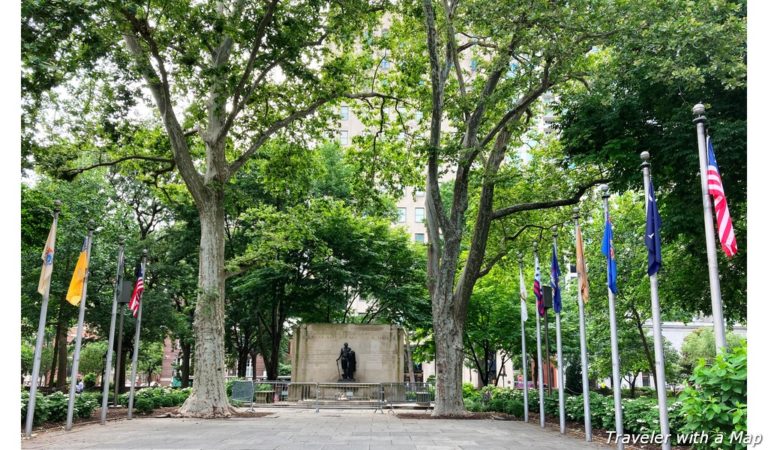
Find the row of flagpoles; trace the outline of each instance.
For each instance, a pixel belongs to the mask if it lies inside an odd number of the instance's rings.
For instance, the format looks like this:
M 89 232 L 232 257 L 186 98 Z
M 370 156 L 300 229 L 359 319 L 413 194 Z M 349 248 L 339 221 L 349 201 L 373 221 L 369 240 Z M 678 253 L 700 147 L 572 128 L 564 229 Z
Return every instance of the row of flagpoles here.
M 91 221 L 88 225 L 88 232 L 79 255 L 65 299 L 74 306 L 79 306 L 78 324 L 71 372 L 66 427 L 67 431 L 71 430 L 73 418 L 78 369 L 84 324 L 85 308 L 89 275 L 89 265 L 95 224 Z M 25 436 L 31 436 L 35 410 L 37 388 L 41 359 L 55 249 L 57 226 L 61 202 L 57 199 L 54 203 L 53 222 L 42 255 L 42 268 L 37 291 L 43 296 L 37 334 L 25 428 Z M 124 269 L 124 241 L 122 238 L 119 245 L 116 285 L 112 309 L 108 350 L 105 366 L 105 372 L 102 382 L 103 388 L 101 418 L 101 423 L 105 424 L 108 405 L 108 394 L 117 307 L 122 285 L 122 276 Z M 136 320 L 135 343 L 131 371 L 131 385 L 129 398 L 128 419 L 132 418 L 132 413 L 140 332 L 142 304 L 141 299 L 144 288 L 143 279 L 146 267 L 147 252 L 145 248 L 135 285 L 128 306 Z M 117 399 L 118 388 L 116 379 L 115 386 L 115 403 Z M 120 327 L 122 331 L 122 314 Z
M 714 232 L 711 195 L 714 200 L 715 219 L 723 252 L 731 258 L 737 251 L 734 232 L 711 140 L 705 134 L 704 106 L 698 103 L 693 109 L 697 131 L 710 281 L 710 286 L 717 352 L 725 348 L 725 328 L 723 320 Z M 666 393 L 665 367 L 657 275 L 662 265 L 660 228 L 661 222 L 650 172 L 649 152 L 641 152 L 646 210 L 646 227 L 644 239 L 648 254 L 648 272 L 650 284 L 655 360 L 655 370 L 661 434 L 663 438 L 662 449 L 670 450 L 671 444 Z M 612 364 L 612 385 L 613 389 L 617 448 L 622 449 L 623 423 L 621 401 L 621 383 L 615 300 L 617 289 L 617 269 L 608 201 L 608 185 L 601 185 L 605 225 L 601 251 L 606 257 Z M 592 441 L 584 305 L 589 299 L 589 289 L 581 230 L 579 224 L 579 208 L 574 208 L 574 225 L 575 229 L 580 341 L 584 410 L 585 440 Z M 565 433 L 565 413 L 560 315 L 562 304 L 559 282 L 560 272 L 557 254 L 557 231 L 553 235 L 550 281 L 556 325 L 560 433 Z M 545 418 L 540 317 L 546 317 L 546 309 L 542 289 L 539 262 L 538 243 L 533 243 L 534 275 L 533 287 L 536 300 L 536 332 L 540 426 L 545 427 Z M 519 256 L 521 311 L 522 356 L 524 411 L 524 420 L 528 422 L 528 395 L 527 356 L 525 344 L 525 323 L 528 318 L 526 305 L 527 293 L 523 269 L 523 258 Z

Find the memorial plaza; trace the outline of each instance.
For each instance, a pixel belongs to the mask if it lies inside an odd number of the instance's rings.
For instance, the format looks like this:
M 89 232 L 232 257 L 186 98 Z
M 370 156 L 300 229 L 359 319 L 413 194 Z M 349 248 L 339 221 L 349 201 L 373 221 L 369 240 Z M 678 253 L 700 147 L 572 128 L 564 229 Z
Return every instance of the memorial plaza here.
M 106 426 L 95 424 L 76 426 L 71 432 L 59 431 L 43 432 L 22 441 L 22 449 L 220 449 L 384 449 L 462 449 L 466 448 L 499 449 L 524 448 L 573 450 L 607 448 L 597 442 L 587 443 L 576 433 L 561 435 L 555 426 L 541 429 L 536 422 L 525 423 L 518 421 L 496 420 L 404 419 L 388 412 L 373 412 L 369 410 L 322 410 L 317 413 L 312 409 L 274 409 L 258 409 L 271 414 L 262 417 L 213 420 L 162 418 L 146 418 L 108 422 Z M 418 410 L 416 414 L 430 414 Z

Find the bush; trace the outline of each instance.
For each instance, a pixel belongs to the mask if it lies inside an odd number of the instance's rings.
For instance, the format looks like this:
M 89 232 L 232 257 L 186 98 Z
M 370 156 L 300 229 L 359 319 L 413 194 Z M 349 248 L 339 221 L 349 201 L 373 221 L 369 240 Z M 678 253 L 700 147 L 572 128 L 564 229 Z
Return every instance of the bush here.
M 62 422 L 66 420 L 67 409 L 68 405 L 68 396 L 61 392 L 56 392 L 46 397 L 47 421 L 54 422 Z M 36 413 L 38 412 L 38 408 L 36 408 Z
M 701 359 L 690 379 L 693 385 L 686 388 L 680 396 L 682 415 L 686 416 L 686 421 L 681 431 L 685 433 L 692 433 L 707 431 L 711 437 L 708 443 L 694 445 L 695 448 L 746 448 L 744 444 L 734 443 L 729 446 L 727 437 L 733 432 L 746 432 L 747 418 L 746 402 L 747 364 L 746 345 L 742 344 L 718 355 L 711 367 L 707 366 L 705 360 Z M 724 443 L 717 443 L 715 436 L 721 433 L 724 437 Z
M 35 403 L 36 403 L 33 424 L 38 425 L 47 421 L 48 419 L 48 410 L 46 397 L 37 391 Z M 28 402 L 29 402 L 29 391 L 23 390 L 21 397 L 21 422 L 25 423 L 26 419 Z
M 86 389 L 92 389 L 96 386 L 96 382 L 97 376 L 95 373 L 89 373 L 85 375 L 84 374 L 83 381 L 85 390 Z
M 74 416 L 80 418 L 90 418 L 93 412 L 100 404 L 94 397 L 82 395 L 78 395 L 75 397 L 74 408 Z

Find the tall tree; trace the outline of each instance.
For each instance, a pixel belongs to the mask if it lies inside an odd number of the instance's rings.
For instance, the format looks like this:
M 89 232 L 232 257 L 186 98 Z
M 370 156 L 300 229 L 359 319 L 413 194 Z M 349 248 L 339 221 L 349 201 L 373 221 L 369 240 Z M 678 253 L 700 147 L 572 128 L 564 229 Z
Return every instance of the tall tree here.
M 576 204 L 584 192 L 601 179 L 584 167 L 561 162 L 554 167 L 568 172 L 566 181 L 560 189 L 550 187 L 531 200 L 509 199 L 502 204 L 495 198 L 495 189 L 500 180 L 508 150 L 521 144 L 521 134 L 534 124 L 528 119 L 536 109 L 537 100 L 548 91 L 563 95 L 574 82 L 587 83 L 602 68 L 603 49 L 609 54 L 612 47 L 631 46 L 636 57 L 653 58 L 660 44 L 666 50 L 679 46 L 678 37 L 668 31 L 681 21 L 710 23 L 719 20 L 712 12 L 722 1 L 713 1 L 696 8 L 687 7 L 687 2 L 618 3 L 578 1 L 561 4 L 530 2 L 495 2 L 480 0 L 467 2 L 422 0 L 421 5 L 425 44 L 414 55 L 428 54 L 430 122 L 427 149 L 427 227 L 429 239 L 429 285 L 432 301 L 437 361 L 437 398 L 434 416 L 464 413 L 461 391 L 462 332 L 469 300 L 476 281 L 496 259 L 486 257 L 487 242 L 493 223 L 522 212 Z M 445 203 L 438 186 L 439 172 L 448 167 L 455 173 L 451 205 Z M 474 209 L 468 210 L 472 180 L 479 194 Z M 716 42 L 717 49 L 727 55 L 729 43 Z M 685 67 L 673 70 L 690 70 L 696 64 L 687 58 Z M 449 134 L 443 131 L 446 121 L 457 131 Z M 468 215 L 474 216 L 474 223 L 467 228 Z M 461 252 L 463 244 L 469 247 L 465 257 Z
M 57 57 L 63 69 L 97 68 L 91 74 L 109 74 L 98 82 L 137 93 L 141 81 L 149 91 L 172 151 L 159 158 L 141 153 L 103 159 L 111 163 L 131 159 L 172 161 L 193 198 L 200 218 L 199 292 L 194 322 L 196 367 L 194 391 L 182 407 L 181 414 L 205 418 L 231 415 L 224 384 L 225 223 L 226 188 L 232 177 L 276 134 L 301 124 L 304 134 L 319 132 L 318 121 L 310 119 L 319 108 L 338 99 L 369 97 L 377 94 L 355 92 L 351 86 L 358 71 L 350 50 L 361 30 L 360 24 L 370 24 L 381 7 L 364 1 L 334 2 L 313 1 L 279 2 L 212 1 L 197 3 L 155 3 L 119 2 L 104 0 L 70 7 L 25 2 L 22 9 L 25 34 L 25 69 L 51 75 L 48 66 L 35 63 L 41 50 Z M 80 52 L 88 46 L 76 41 L 84 36 L 95 41 L 100 52 Z M 31 43 L 38 37 L 48 46 Z M 49 85 L 60 79 L 51 76 Z

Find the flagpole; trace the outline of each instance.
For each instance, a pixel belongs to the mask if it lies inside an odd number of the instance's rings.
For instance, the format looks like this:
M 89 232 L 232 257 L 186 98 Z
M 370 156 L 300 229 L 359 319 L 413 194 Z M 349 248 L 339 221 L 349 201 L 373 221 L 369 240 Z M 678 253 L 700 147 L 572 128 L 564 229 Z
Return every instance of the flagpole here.
M 613 291 L 608 287 L 609 313 L 610 330 L 611 342 L 612 372 L 612 380 L 614 400 L 616 435 L 617 448 L 621 450 L 624 448 L 622 440 L 623 432 L 623 416 L 621 398 L 620 356 L 619 356 L 617 323 L 616 318 L 615 297 Z M 603 193 L 602 195 L 605 221 L 609 220 L 609 214 L 608 199 L 610 196 L 607 185 L 603 184 L 599 188 Z
M 581 288 L 582 279 L 578 269 L 578 287 L 577 291 L 578 295 L 579 317 L 580 336 L 581 358 L 583 393 L 585 436 L 587 442 L 592 441 L 592 436 L 589 389 L 588 365 L 585 316 L 584 305 Z M 579 231 L 579 208 L 575 206 L 573 210 L 574 216 L 575 227 L 577 234 Z M 580 251 L 583 253 L 583 247 Z
M 119 320 L 117 336 L 117 348 L 116 352 L 115 375 L 114 387 L 115 393 L 113 402 L 113 406 L 119 405 L 118 398 L 121 386 L 119 385 L 120 375 L 120 369 L 122 362 L 123 325 L 125 309 L 122 303 L 119 303 L 117 308 L 119 313 Z M 121 284 L 121 293 L 123 287 Z
M 128 413 L 127 418 L 132 420 L 132 414 L 136 381 L 136 374 L 140 340 L 141 318 L 142 317 L 143 301 L 139 301 L 136 323 L 136 329 L 132 359 L 131 374 L 131 384 L 129 398 Z M 147 249 L 144 248 L 141 265 L 141 273 L 143 278 L 146 279 L 146 271 Z
M 713 222 L 713 209 L 708 187 L 707 172 L 707 156 L 705 127 L 707 119 L 704 115 L 705 109 L 704 104 L 698 103 L 693 108 L 693 114 L 697 117 L 692 121 L 696 124 L 703 206 L 704 210 L 704 218 L 711 299 L 716 349 L 718 353 L 727 346 L 724 325 L 716 248 L 715 233 Z
M 528 404 L 528 386 L 527 363 L 526 343 L 525 326 L 525 322 L 522 309 L 521 311 L 520 317 L 521 329 L 521 343 L 522 361 L 523 385 L 524 409 L 524 421 L 528 423 L 528 413 L 529 409 Z M 520 288 L 521 294 L 525 288 L 524 281 L 522 277 L 523 269 L 523 262 L 522 255 L 518 255 L 518 259 L 521 277 L 521 286 Z M 522 299 L 521 308 L 527 308 L 526 299 Z
M 107 355 L 105 365 L 105 371 L 102 380 L 103 389 L 102 396 L 101 425 L 105 425 L 108 407 L 108 398 L 110 375 L 114 340 L 117 305 L 121 291 L 125 238 L 120 236 L 119 243 L 117 270 L 111 316 Z
M 27 412 L 25 427 L 25 435 L 31 438 L 36 400 L 36 394 L 42 354 L 42 348 L 44 339 L 47 311 L 49 299 L 51 279 L 49 279 L 43 295 L 39 320 L 33 364 L 32 377 L 30 385 L 30 396 L 28 401 Z M 60 200 L 55 200 L 53 218 L 52 229 L 56 228 L 61 202 Z M 42 270 L 46 270 L 44 266 Z
M 556 311 L 556 339 L 557 353 L 558 375 L 559 412 L 560 426 L 560 431 L 563 435 L 565 432 L 565 404 L 563 380 L 564 379 L 563 372 L 562 344 L 561 335 L 561 316 L 559 311 Z M 553 250 L 556 256 L 557 248 L 557 238 L 558 234 L 555 229 L 553 232 Z M 554 299 L 555 292 L 553 288 L 553 297 Z
M 664 439 L 662 443 L 662 450 L 671 450 L 671 438 L 669 426 L 667 399 L 666 393 L 665 362 L 662 331 L 662 323 L 659 298 L 658 293 L 658 285 L 657 274 L 649 275 L 650 283 L 655 359 L 655 378 L 658 401 L 660 426 L 662 435 Z M 645 204 L 647 209 L 649 196 L 650 174 L 649 152 L 645 151 L 641 153 L 645 195 Z
M 537 305 L 535 316 L 536 316 L 536 331 L 537 353 L 538 391 L 539 389 L 539 409 L 540 425 L 543 429 L 545 426 L 545 406 L 544 399 L 543 376 L 542 358 L 541 337 L 541 323 Z M 535 268 L 539 267 L 538 246 L 538 242 L 533 242 Z
M 73 358 L 67 415 L 67 419 L 65 428 L 66 432 L 71 430 L 74 410 L 75 395 L 80 354 L 84 322 L 85 307 L 87 295 L 87 287 L 90 276 L 90 259 L 93 236 L 95 224 L 92 220 L 88 222 L 88 232 L 86 252 L 86 271 L 83 283 L 82 294 L 79 306 L 79 311 L 76 341 Z

